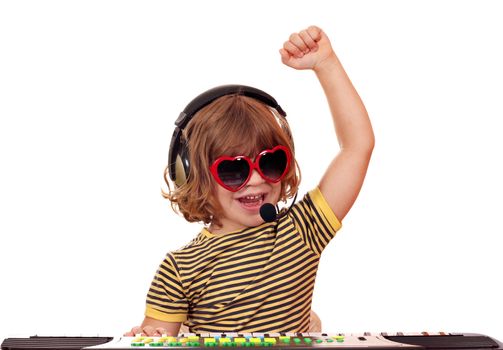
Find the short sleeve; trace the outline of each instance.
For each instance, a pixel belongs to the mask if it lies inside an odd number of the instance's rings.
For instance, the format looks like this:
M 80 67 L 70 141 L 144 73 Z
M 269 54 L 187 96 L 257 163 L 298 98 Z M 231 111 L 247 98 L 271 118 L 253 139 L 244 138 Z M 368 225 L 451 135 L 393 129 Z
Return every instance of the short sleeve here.
M 340 222 L 326 201 L 320 190 L 317 188 L 307 193 L 304 198 L 293 206 L 289 214 L 303 240 L 309 247 L 313 251 L 319 255 L 342 226 Z
M 150 288 L 147 295 L 145 316 L 147 316 L 158 320 L 170 322 L 183 322 L 187 319 L 188 305 L 183 288 L 175 259 L 169 252 L 160 265 L 151 284 Z

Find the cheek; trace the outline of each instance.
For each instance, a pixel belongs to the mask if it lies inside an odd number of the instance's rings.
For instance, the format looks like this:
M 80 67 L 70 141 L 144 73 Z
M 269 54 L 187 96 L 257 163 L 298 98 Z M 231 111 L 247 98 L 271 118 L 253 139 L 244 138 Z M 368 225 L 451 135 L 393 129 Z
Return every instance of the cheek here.
M 216 216 L 220 216 L 223 212 L 223 208 L 227 207 L 226 202 L 226 197 L 225 192 L 227 191 L 217 184 L 216 184 L 212 186 L 211 193 L 213 205 L 215 206 L 215 212 Z
M 280 199 L 280 198 L 282 187 L 281 183 L 276 183 L 278 184 L 274 184 L 272 190 L 274 196 L 277 201 Z
M 230 205 L 229 204 L 233 202 L 233 199 L 234 193 L 231 192 L 218 185 L 215 185 L 217 186 L 213 188 L 213 193 L 220 207 L 220 211 L 222 208 L 226 208 Z

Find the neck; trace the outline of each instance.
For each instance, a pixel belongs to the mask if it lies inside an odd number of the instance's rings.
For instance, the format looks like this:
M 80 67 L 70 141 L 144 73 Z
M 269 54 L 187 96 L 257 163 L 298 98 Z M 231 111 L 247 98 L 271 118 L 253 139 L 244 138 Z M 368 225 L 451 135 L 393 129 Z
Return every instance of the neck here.
M 215 223 L 211 223 L 207 230 L 213 234 L 218 236 L 241 230 L 246 228 L 246 226 L 238 225 L 226 225 L 225 222 L 222 222 L 222 225 L 216 225 Z

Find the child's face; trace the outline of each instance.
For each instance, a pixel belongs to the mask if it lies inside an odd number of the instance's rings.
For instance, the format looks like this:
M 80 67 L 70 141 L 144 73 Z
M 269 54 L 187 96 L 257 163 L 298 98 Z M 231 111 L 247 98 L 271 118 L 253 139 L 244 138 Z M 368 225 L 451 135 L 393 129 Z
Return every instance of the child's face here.
M 281 181 L 274 183 L 268 182 L 262 178 L 256 170 L 253 170 L 250 180 L 243 188 L 236 192 L 232 192 L 215 183 L 216 193 L 219 202 L 223 210 L 223 217 L 219 218 L 223 226 L 216 229 L 212 227 L 209 229 L 214 233 L 226 233 L 246 228 L 260 225 L 264 222 L 259 213 L 260 207 L 265 203 L 277 204 L 281 190 Z

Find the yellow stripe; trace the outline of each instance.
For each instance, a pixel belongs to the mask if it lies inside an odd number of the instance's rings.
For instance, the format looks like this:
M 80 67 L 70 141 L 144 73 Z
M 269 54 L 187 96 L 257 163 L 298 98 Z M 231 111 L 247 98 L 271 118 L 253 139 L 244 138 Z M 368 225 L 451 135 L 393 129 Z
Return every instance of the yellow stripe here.
M 275 286 L 287 283 L 283 288 L 290 288 L 295 281 L 301 278 L 305 275 L 305 270 L 310 268 L 315 261 L 306 260 L 306 257 L 300 256 L 288 265 L 278 264 L 278 267 L 288 267 L 290 264 L 293 268 L 304 262 L 306 262 L 305 269 L 299 270 L 296 274 L 292 274 L 290 270 L 282 273 L 276 273 L 263 280 L 247 293 L 240 293 L 240 297 L 255 294 Z M 211 301 L 211 297 L 218 297 L 221 293 L 221 291 L 214 291 L 209 290 L 204 295 L 205 303 Z M 237 276 L 228 276 L 230 282 L 235 282 L 239 280 L 239 275 Z M 220 287 L 226 284 L 220 283 L 215 287 Z M 241 285 L 237 291 L 242 290 L 242 286 Z M 226 294 L 225 299 L 230 298 Z
M 271 244 L 263 248 L 259 248 L 255 249 L 253 247 L 249 247 L 238 253 L 243 254 L 247 254 L 256 253 L 257 255 L 246 258 L 240 258 L 240 255 L 228 255 L 220 254 L 219 259 L 227 258 L 230 260 L 226 263 L 224 263 L 220 260 L 218 263 L 219 268 L 221 267 L 225 268 L 226 264 L 236 264 L 237 260 L 242 266 L 235 267 L 232 269 L 225 269 L 225 271 L 229 271 L 241 269 L 244 266 L 246 266 L 246 261 L 252 260 L 269 255 L 272 253 L 266 251 L 274 244 L 274 240 L 270 240 L 266 242 Z M 200 262 L 197 259 L 202 257 L 195 257 L 194 260 L 189 263 L 180 263 L 179 266 L 184 269 L 184 272 L 188 275 L 190 275 L 192 271 L 189 270 L 189 266 L 192 266 L 192 268 L 196 268 L 200 266 Z M 217 261 L 216 261 L 206 265 L 206 269 L 209 270 L 217 264 Z M 291 250 L 300 248 L 304 245 L 302 241 L 299 241 L 299 244 L 294 247 L 288 248 Z M 289 240 L 290 237 L 283 237 L 275 243 L 278 244 L 286 240 Z M 217 254 L 212 254 L 210 255 L 206 255 L 205 258 L 210 258 Z M 288 253 L 283 251 L 279 257 L 282 257 Z M 244 242 L 243 247 L 249 246 L 249 242 Z M 272 254 L 277 260 L 278 258 L 276 255 Z M 259 255 L 260 252 L 264 252 L 264 254 Z M 229 254 L 236 254 L 236 252 L 233 252 Z M 263 262 L 259 262 L 259 264 L 263 264 Z M 258 242 L 262 244 L 264 242 Z
M 161 284 L 170 292 L 174 295 L 178 295 L 181 299 L 184 295 L 180 293 L 180 290 L 171 288 L 174 286 L 170 283 L 170 282 L 161 276 L 156 274 L 156 278 L 155 282 L 157 282 L 157 284 Z M 163 290 L 158 287 L 157 287 L 152 284 L 151 287 L 153 289 L 162 292 Z
M 310 195 L 313 202 L 324 216 L 330 224 L 335 231 L 339 230 L 342 225 L 329 205 L 321 192 L 318 187 L 308 193 Z
M 294 302 L 296 300 L 300 298 L 299 295 L 304 296 L 306 294 L 301 292 L 303 291 L 308 293 L 312 293 L 312 289 L 307 287 L 312 285 L 312 280 L 315 276 L 314 275 L 311 279 L 307 279 L 303 284 L 298 286 L 293 290 L 288 292 L 288 294 L 293 294 L 286 299 L 286 292 L 275 296 L 274 299 L 270 299 L 267 305 L 275 309 L 272 312 L 283 309 L 278 306 L 284 303 L 288 303 L 290 301 Z M 256 301 L 248 299 L 248 300 L 240 298 L 235 301 L 247 301 L 246 305 L 243 305 L 239 307 L 235 306 L 231 309 L 228 309 L 219 311 L 218 316 L 223 316 L 233 312 L 251 308 L 255 306 L 259 308 L 262 303 L 262 300 L 258 300 Z M 215 308 L 219 304 L 215 304 L 210 308 L 198 308 L 198 311 L 202 313 L 213 314 L 215 313 Z M 249 311 L 247 314 L 243 314 L 240 316 L 247 316 L 254 313 Z M 285 310 L 290 310 L 291 304 L 290 302 Z M 283 288 L 287 288 L 290 286 L 286 286 Z M 221 305 L 222 309 L 225 305 Z M 308 298 L 307 302 L 311 301 Z
M 234 231 L 219 235 L 215 235 L 205 228 L 203 228 L 201 232 L 203 235 L 209 238 L 215 238 L 228 236 L 235 233 L 239 233 L 246 232 L 242 230 L 242 229 Z M 275 224 L 273 223 L 264 223 L 258 226 L 249 228 L 249 230 L 260 230 L 262 233 L 268 226 L 272 226 Z
M 292 313 L 292 316 L 286 319 L 284 319 L 279 322 L 275 322 L 275 320 L 274 316 L 269 317 L 266 321 L 273 321 L 268 325 L 271 327 L 277 326 L 281 323 L 283 323 L 294 319 L 299 316 L 298 315 L 304 313 L 302 312 L 309 313 L 310 311 L 310 307 L 309 309 L 310 302 L 308 299 L 305 304 L 293 310 L 297 312 Z M 258 325 L 264 323 L 264 319 L 259 321 L 251 322 L 247 324 L 247 327 L 252 327 L 256 324 Z M 271 311 L 273 312 L 282 311 L 282 310 L 287 311 L 292 311 L 288 308 L 284 308 L 280 309 Z
M 286 299 L 283 295 L 276 296 L 277 301 L 267 304 L 273 310 L 266 312 L 261 312 L 261 315 L 267 316 L 272 313 L 276 313 L 282 311 L 289 312 L 295 314 L 297 314 L 303 310 L 308 309 L 312 299 L 308 298 L 299 306 L 297 306 L 293 311 L 292 304 L 299 299 L 299 296 L 293 295 Z M 256 302 L 227 310 L 223 310 L 219 312 L 217 317 L 225 317 L 230 314 L 239 311 L 255 307 L 259 308 L 262 302 Z M 202 316 L 206 316 L 213 315 L 216 311 L 213 309 L 201 309 L 198 315 Z M 250 312 L 239 314 L 239 318 L 247 318 L 254 315 L 254 312 L 248 311 Z M 198 320 L 197 315 L 196 314 L 192 320 Z M 258 321 L 259 324 L 265 321 L 263 320 Z
M 235 265 L 238 260 L 242 264 L 248 265 L 248 263 L 261 258 L 266 257 L 271 255 L 269 249 L 273 244 L 272 240 L 271 242 L 264 242 L 270 244 L 262 248 L 262 247 L 256 249 L 248 248 L 241 251 L 235 251 L 228 253 L 218 255 L 219 261 L 215 261 L 205 266 L 208 270 L 213 267 L 218 266 L 220 270 L 230 271 L 243 268 L 240 266 L 236 266 L 231 269 L 225 269 L 226 266 L 231 265 Z M 200 267 L 199 265 L 200 263 L 196 260 L 194 263 L 194 268 Z M 262 261 L 258 261 L 253 264 L 263 265 L 265 263 Z M 249 257 L 240 257 L 243 255 L 248 255 L 250 254 L 255 254 Z M 184 269 L 186 273 L 190 273 L 189 269 Z M 180 267 L 186 267 L 181 264 Z M 212 257 L 209 254 L 208 257 Z M 226 260 L 228 261 L 221 261 Z
M 146 308 L 145 312 L 145 316 L 153 318 L 159 320 L 169 322 L 183 322 L 187 320 L 187 315 L 185 314 L 170 314 L 157 310 L 153 308 L 149 305 L 147 305 Z

